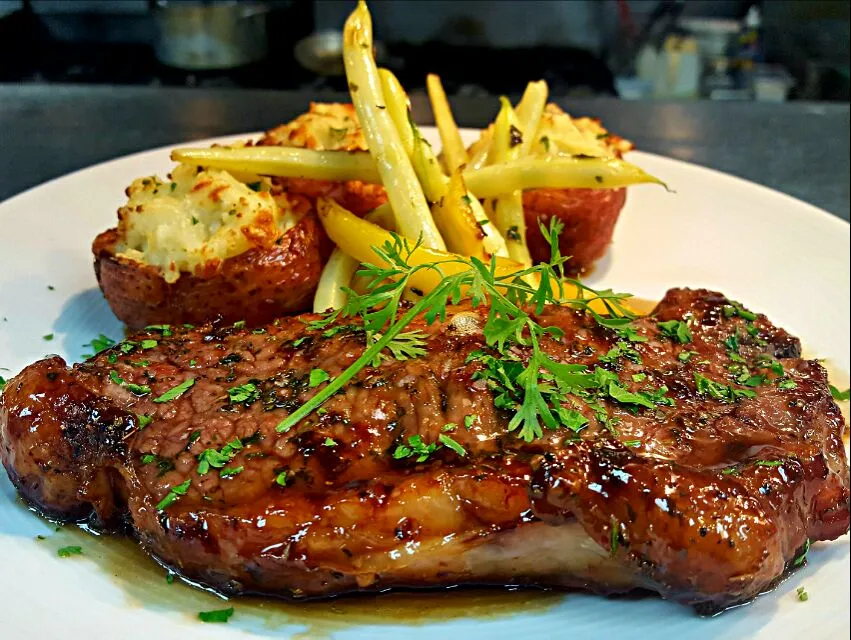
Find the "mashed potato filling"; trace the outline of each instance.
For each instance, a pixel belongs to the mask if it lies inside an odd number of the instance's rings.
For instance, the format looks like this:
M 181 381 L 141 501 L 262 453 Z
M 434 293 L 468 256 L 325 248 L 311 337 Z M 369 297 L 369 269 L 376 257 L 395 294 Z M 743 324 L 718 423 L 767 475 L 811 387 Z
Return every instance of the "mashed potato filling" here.
M 352 104 L 332 103 L 311 103 L 308 111 L 286 124 L 275 128 L 267 132 L 264 144 L 292 147 L 299 147 L 317 150 L 340 150 L 351 151 L 368 149 Z
M 620 151 L 629 150 L 633 145 L 615 136 L 611 136 L 608 132 L 598 121 L 588 118 L 573 118 L 556 105 L 551 103 L 546 106 L 536 135 L 536 139 L 531 148 L 532 155 L 580 156 L 593 157 L 613 157 Z M 626 148 L 621 148 L 618 141 L 626 144 Z
M 270 246 L 296 223 L 298 218 L 288 206 L 285 198 L 274 198 L 268 191 L 262 190 L 263 183 L 244 184 L 226 171 L 213 169 L 199 171 L 195 166 L 179 165 L 172 173 L 170 183 L 151 177 L 137 179 L 127 189 L 128 203 L 119 210 L 119 239 L 115 253 L 121 257 L 159 267 L 166 282 L 175 282 L 182 273 L 198 273 L 218 268 L 223 261 L 243 253 L 255 247 Z

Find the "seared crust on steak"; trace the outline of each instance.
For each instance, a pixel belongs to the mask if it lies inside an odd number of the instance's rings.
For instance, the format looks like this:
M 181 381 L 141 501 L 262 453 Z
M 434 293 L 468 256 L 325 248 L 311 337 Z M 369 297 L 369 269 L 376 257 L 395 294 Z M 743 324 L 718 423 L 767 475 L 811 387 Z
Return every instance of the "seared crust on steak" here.
M 506 430 L 511 414 L 495 408 L 491 391 L 475 374 L 483 365 L 467 355 L 485 345 L 479 327 L 487 310 L 451 307 L 444 322 L 428 326 L 420 318 L 410 327 L 428 333 L 428 355 L 411 361 L 388 360 L 364 369 L 317 413 L 284 434 L 275 430 L 282 419 L 316 392 L 308 383 L 311 370 L 319 368 L 336 377 L 364 351 L 364 337 L 355 324 L 327 336 L 292 317 L 260 330 L 208 325 L 167 336 L 147 331 L 129 340 L 157 339 L 157 347 L 140 352 L 116 347 L 70 369 L 57 356 L 35 363 L 7 384 L 0 406 L 0 453 L 11 479 L 25 498 L 47 513 L 73 519 L 92 517 L 109 524 L 125 513 L 145 549 L 186 577 L 228 592 L 316 598 L 360 589 L 476 583 L 569 586 L 619 593 L 643 586 L 684 603 L 715 609 L 746 601 L 772 585 L 795 561 L 808 540 L 834 539 L 849 530 L 849 474 L 842 439 L 845 423 L 829 392 L 825 370 L 816 362 L 800 359 L 800 342 L 759 315 L 751 324 L 721 294 L 680 289 L 669 292 L 650 317 L 636 320 L 635 329 L 649 340 L 632 343 L 642 364 L 623 359 L 605 365 L 629 390 L 666 386 L 675 405 L 644 409 L 609 401 L 607 408 L 616 426 L 600 424 L 586 404 L 579 408 L 591 422 L 583 431 L 549 430 L 529 444 Z M 559 362 L 596 365 L 619 338 L 579 311 L 549 306 L 536 321 L 563 329 L 564 337 L 543 339 L 541 347 Z M 731 377 L 727 341 L 736 334 L 742 359 L 752 365 L 762 356 L 779 360 L 784 374 L 765 370 L 766 382 L 751 389 L 756 395 L 728 402 L 698 391 L 695 374 L 743 390 Z M 392 453 L 413 434 L 435 443 L 449 422 L 465 456 L 443 446 L 422 463 Z M 199 475 L 199 455 L 209 448 L 218 450 L 238 436 L 242 443 L 226 466 L 241 472 L 222 476 L 217 467 Z M 685 345 L 660 333 L 658 321 L 690 319 L 693 340 Z M 156 404 L 153 399 L 191 377 L 195 384 L 177 399 Z M 257 393 L 234 404 L 227 391 L 252 384 Z M 188 490 L 159 511 L 156 505 L 188 479 Z M 114 379 L 152 388 L 140 397 Z M 141 429 L 139 414 L 154 419 Z

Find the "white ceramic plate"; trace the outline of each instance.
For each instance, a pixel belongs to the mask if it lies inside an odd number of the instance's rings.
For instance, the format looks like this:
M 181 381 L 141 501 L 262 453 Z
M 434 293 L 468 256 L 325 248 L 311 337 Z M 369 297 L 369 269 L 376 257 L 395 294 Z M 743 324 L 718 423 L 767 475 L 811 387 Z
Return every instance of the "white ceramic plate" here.
M 505 638 L 530 637 L 681 638 L 752 637 L 756 638 L 849 637 L 849 538 L 814 546 L 808 565 L 767 596 L 712 619 L 699 619 L 690 609 L 655 598 L 609 600 L 585 594 L 570 594 L 547 610 L 534 609 L 487 618 L 456 619 L 412 626 L 396 624 L 347 625 L 343 612 L 335 624 L 308 628 L 286 615 L 239 610 L 228 625 L 201 625 L 194 616 L 198 608 L 216 604 L 173 584 L 174 593 L 148 602 L 138 582 L 163 579 L 160 570 L 139 574 L 96 562 L 104 553 L 95 541 L 84 545 L 84 556 L 61 559 L 54 553 L 64 534 L 39 542 L 36 535 L 53 536 L 53 528 L 21 507 L 4 473 L 0 473 L 0 612 L 3 637 L 155 638 L 289 636 L 298 632 L 313 638 L 321 629 L 336 638 Z M 811 356 L 827 357 L 838 371 L 849 371 L 849 225 L 808 204 L 746 181 L 670 159 L 636 152 L 630 159 L 666 181 L 677 193 L 646 186 L 632 188 L 610 251 L 589 280 L 655 300 L 672 286 L 713 287 L 757 310 L 802 339 Z M 6 378 L 45 354 L 53 351 L 74 362 L 87 350 L 83 345 L 100 333 L 119 339 L 123 330 L 98 291 L 91 264 L 90 244 L 97 233 L 112 226 L 126 186 L 134 177 L 167 172 L 171 166 L 166 147 L 118 159 L 57 179 L 0 204 L 0 365 Z M 805 586 L 811 598 L 801 603 L 795 595 L 798 586 Z M 152 564 L 140 554 L 120 562 Z M 434 129 L 424 133 L 436 142 Z

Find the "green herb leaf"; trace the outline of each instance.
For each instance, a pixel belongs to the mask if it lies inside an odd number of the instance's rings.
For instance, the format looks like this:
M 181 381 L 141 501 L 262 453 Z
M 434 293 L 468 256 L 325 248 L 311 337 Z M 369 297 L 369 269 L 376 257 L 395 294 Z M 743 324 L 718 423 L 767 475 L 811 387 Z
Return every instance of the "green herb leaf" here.
M 467 453 L 463 446 L 449 436 L 442 433 L 438 437 L 439 441 L 445 446 L 451 449 L 461 457 L 465 457 Z
M 783 460 L 756 460 L 754 464 L 758 466 L 769 467 L 778 467 L 783 464 Z
M 796 591 L 798 599 L 803 602 L 808 601 L 809 597 L 809 596 L 804 587 L 798 587 Z
M 43 336 L 43 340 L 47 341 L 51 341 L 54 339 L 54 335 L 55 334 L 51 333 Z
M 752 398 L 756 397 L 756 393 L 747 389 L 738 389 L 710 379 L 696 372 L 694 376 L 697 392 L 702 395 L 707 395 L 721 401 L 729 403 L 733 403 L 743 398 Z
M 101 333 L 98 337 L 94 339 L 89 343 L 83 345 L 84 347 L 88 347 L 92 349 L 93 354 L 97 354 L 115 345 L 115 341 Z M 91 354 L 83 356 L 86 357 L 91 357 Z
M 179 485 L 171 487 L 167 495 L 157 504 L 156 509 L 158 511 L 164 510 L 177 501 L 179 497 L 184 495 L 187 493 L 191 483 L 191 479 L 188 479 Z
M 613 381 L 608 385 L 608 393 L 611 398 L 622 404 L 632 404 L 642 406 L 648 408 L 655 408 L 655 404 L 644 396 L 630 392 Z
M 234 613 L 234 608 L 231 607 L 226 609 L 207 611 L 199 612 L 198 615 L 199 620 L 206 623 L 227 623 Z
M 57 555 L 62 558 L 66 558 L 75 555 L 80 555 L 83 553 L 81 547 L 72 545 L 73 546 L 67 546 L 57 549 Z
M 178 398 L 181 396 L 193 386 L 195 382 L 195 378 L 190 378 L 170 389 L 158 397 L 153 399 L 153 402 L 158 403 L 164 403 Z
M 244 466 L 237 467 L 233 467 L 225 468 L 221 469 L 219 474 L 221 478 L 233 477 L 239 474 L 244 470 Z
M 288 482 L 288 475 L 287 471 L 282 471 L 278 473 L 275 479 L 275 483 L 280 486 L 286 486 Z
M 141 341 L 140 345 L 142 349 L 151 349 L 156 347 L 159 341 L 152 339 L 145 339 Z
M 803 548 L 800 554 L 794 558 L 792 565 L 795 567 L 799 567 L 806 561 L 809 550 L 811 545 L 811 540 L 807 539 L 804 544 Z
M 145 327 L 145 330 L 150 331 L 156 331 L 161 333 L 163 337 L 168 337 L 172 335 L 171 325 L 167 324 L 159 324 L 155 325 L 150 325 Z
M 677 340 L 682 344 L 690 343 L 693 339 L 692 334 L 686 322 L 679 320 L 669 320 L 671 321 L 658 322 L 657 325 L 663 335 Z
M 149 425 L 153 421 L 153 417 L 142 414 L 135 414 L 136 416 L 138 427 L 139 429 L 143 429 Z
M 323 446 L 329 447 L 333 447 L 337 445 L 337 442 L 333 439 L 329 437 L 326 437 L 323 443 Z
M 227 392 L 229 397 L 229 402 L 232 404 L 242 403 L 249 405 L 258 399 L 260 395 L 260 391 L 254 383 L 249 382 L 242 385 L 230 388 Z
M 832 385 L 829 385 L 830 387 L 831 394 L 834 400 L 840 402 L 847 402 L 851 397 L 851 389 L 847 389 L 843 391 Z
M 321 368 L 312 369 L 309 375 L 309 387 L 314 388 L 318 386 L 324 382 L 328 381 L 330 378 L 329 374 Z

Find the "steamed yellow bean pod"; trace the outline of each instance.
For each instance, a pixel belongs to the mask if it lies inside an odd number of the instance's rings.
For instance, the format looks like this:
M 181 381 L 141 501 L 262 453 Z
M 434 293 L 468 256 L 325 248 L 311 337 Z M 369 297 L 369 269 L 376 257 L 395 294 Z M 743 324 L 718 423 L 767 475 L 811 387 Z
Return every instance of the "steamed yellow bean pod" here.
M 469 162 L 469 158 L 453 115 L 439 76 L 430 73 L 427 77 L 427 89 L 431 104 L 433 113 L 441 140 L 446 167 L 450 174 L 463 168 Z
M 323 198 L 318 201 L 317 208 L 320 220 L 330 238 L 340 249 L 360 262 L 367 262 L 375 264 L 384 264 L 372 248 L 395 240 L 390 232 L 366 220 L 359 218 L 339 205 L 335 201 Z M 407 261 L 411 266 L 438 263 L 440 271 L 433 269 L 426 269 L 418 271 L 411 276 L 410 285 L 424 292 L 430 291 L 439 284 L 445 276 L 467 270 L 468 266 L 462 261 L 463 257 L 458 254 L 432 249 L 421 245 L 413 251 Z M 523 266 L 510 259 L 497 258 L 497 275 L 502 276 L 522 271 Z M 412 247 L 415 242 L 410 240 Z
M 373 158 L 366 152 L 330 151 L 278 146 L 233 147 L 181 148 L 171 151 L 171 159 L 181 163 L 261 175 L 334 181 L 359 180 L 380 185 L 381 178 Z
M 467 170 L 462 173 L 468 188 L 477 198 L 494 197 L 511 191 L 544 188 L 590 188 L 595 189 L 618 188 L 640 184 L 656 184 L 665 186 L 664 182 L 631 163 L 618 158 L 563 157 L 559 156 L 537 157 L 523 158 L 474 170 Z M 262 175 L 337 181 L 356 180 L 380 185 L 381 179 L 373 161 L 367 152 L 320 151 L 305 148 L 264 147 L 229 148 L 225 147 L 178 149 L 172 152 L 172 159 L 183 163 Z
M 400 232 L 409 237 L 419 238 L 426 246 L 442 249 L 446 246 L 433 220 L 426 200 L 400 136 L 391 116 L 387 111 L 381 81 L 373 55 L 372 20 L 365 3 L 360 2 L 345 22 L 343 34 L 343 57 L 352 100 L 370 153 L 373 158 L 393 209 Z

